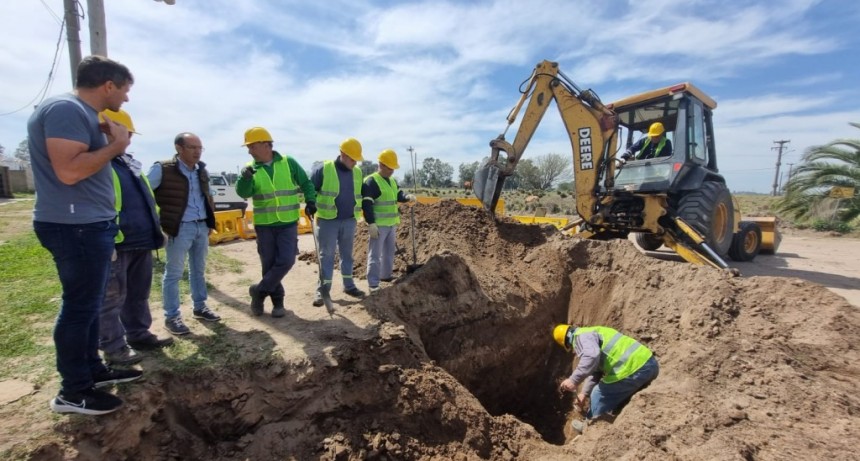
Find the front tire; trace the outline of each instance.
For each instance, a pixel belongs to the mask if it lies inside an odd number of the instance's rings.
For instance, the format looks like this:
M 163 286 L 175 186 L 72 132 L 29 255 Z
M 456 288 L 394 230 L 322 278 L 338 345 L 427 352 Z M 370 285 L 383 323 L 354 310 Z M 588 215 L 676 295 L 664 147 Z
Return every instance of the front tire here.
M 634 233 L 634 238 L 637 245 L 642 249 L 646 251 L 655 251 L 663 245 L 663 239 L 657 235 L 649 233 Z
M 754 222 L 748 222 L 742 221 L 739 226 L 739 230 L 733 237 L 731 247 L 728 254 L 732 260 L 742 262 L 752 261 L 759 252 L 761 247 L 762 237 L 761 228 Z
M 678 216 L 692 226 L 703 235 L 708 246 L 720 256 L 725 256 L 732 245 L 734 211 L 732 197 L 724 183 L 712 181 L 705 181 L 700 189 L 689 192 L 680 199 L 677 212 Z

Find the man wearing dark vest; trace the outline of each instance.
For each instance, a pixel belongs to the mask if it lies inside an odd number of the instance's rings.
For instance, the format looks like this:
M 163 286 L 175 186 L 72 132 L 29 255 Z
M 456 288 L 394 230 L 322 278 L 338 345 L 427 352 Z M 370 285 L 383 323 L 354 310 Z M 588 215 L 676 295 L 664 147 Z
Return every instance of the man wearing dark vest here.
M 112 365 L 129 365 L 139 362 L 144 357 L 135 349 L 144 350 L 160 348 L 174 343 L 172 338 L 161 339 L 149 331 L 152 321 L 149 303 L 153 266 L 152 251 L 162 247 L 165 240 L 160 228 L 154 196 L 146 176 L 142 174 L 140 162 L 127 152 L 112 160 L 115 201 L 119 231 L 115 240 L 116 257 L 112 262 L 111 271 L 100 316 L 100 336 L 99 347 L 103 352 L 105 361 Z M 126 127 L 130 137 L 136 133 L 131 118 L 127 112 L 104 110 L 101 115 Z
M 365 220 L 368 224 L 369 234 L 366 276 L 371 294 L 378 290 L 380 281 L 389 282 L 393 280 L 392 274 L 393 264 L 396 247 L 396 234 L 397 226 L 400 222 L 400 215 L 398 203 L 415 202 L 415 197 L 400 190 L 396 181 L 392 176 L 395 169 L 399 168 L 397 154 L 391 149 L 386 149 L 379 154 L 378 161 L 378 171 L 370 175 L 366 178 L 362 187 L 362 208 Z
M 214 205 L 209 186 L 209 175 L 204 163 L 200 161 L 204 149 L 199 138 L 191 132 L 177 134 L 174 141 L 176 154 L 173 158 L 155 163 L 147 174 L 155 195 L 156 201 L 160 208 L 160 219 L 162 228 L 168 237 L 166 248 L 166 261 L 162 287 L 166 329 L 174 335 L 184 335 L 190 333 L 181 316 L 180 307 L 179 282 L 184 272 L 186 256 L 189 258 L 189 278 L 194 318 L 206 321 L 219 321 L 220 317 L 209 308 L 206 303 L 208 297 L 205 279 L 205 270 L 208 251 L 208 236 L 215 227 Z
M 285 292 L 282 281 L 294 265 L 298 250 L 298 223 L 301 213 L 299 193 L 304 195 L 306 215 L 312 217 L 316 211 L 315 201 L 316 193 L 305 171 L 292 157 L 281 154 L 273 150 L 273 138 L 264 127 L 252 127 L 245 132 L 244 143 L 253 159 L 244 168 L 236 185 L 236 193 L 243 198 L 253 197 L 253 218 L 256 234 L 257 248 L 262 268 L 262 279 L 249 287 L 252 314 L 263 315 L 265 298 L 270 296 L 273 306 L 271 317 L 283 317 L 286 313 L 284 304 Z
M 345 293 L 356 298 L 363 298 L 366 294 L 356 286 L 353 277 L 353 249 L 356 224 L 362 213 L 361 204 L 362 173 L 356 163 L 362 160 L 362 146 L 355 138 L 348 138 L 341 143 L 338 157 L 334 161 L 330 160 L 315 164 L 310 178 L 317 192 L 317 208 L 316 221 L 322 270 L 320 285 L 313 300 L 313 306 L 323 306 L 323 290 L 330 290 L 333 275 L 335 250 L 339 250 L 341 273 Z
M 621 156 L 622 161 L 627 161 L 631 159 L 639 160 L 672 156 L 672 142 L 666 138 L 663 123 L 657 122 L 651 124 L 647 135 L 641 138 L 627 149 Z
M 575 398 L 575 403 L 578 408 L 585 409 L 586 401 L 590 396 L 590 408 L 586 414 L 586 421 L 572 421 L 572 428 L 581 433 L 589 420 L 612 412 L 639 390 L 651 383 L 659 375 L 659 366 L 652 352 L 638 341 L 611 328 L 602 326 L 580 327 L 559 323 L 553 330 L 553 339 L 567 351 L 573 351 L 579 358 L 578 365 L 569 378 L 565 379 L 559 386 L 560 392 L 576 392 L 578 386 L 582 383 L 582 388 Z

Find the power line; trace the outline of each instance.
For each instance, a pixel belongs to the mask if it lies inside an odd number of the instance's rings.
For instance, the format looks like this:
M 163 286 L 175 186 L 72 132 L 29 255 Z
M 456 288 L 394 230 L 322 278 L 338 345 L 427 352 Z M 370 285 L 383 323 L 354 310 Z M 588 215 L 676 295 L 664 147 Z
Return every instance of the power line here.
M 59 34 L 51 67 L 46 81 L 39 90 L 37 94 L 27 103 L 18 109 L 4 113 L 0 113 L 0 116 L 6 116 L 11 115 L 33 106 L 41 103 L 48 93 L 52 85 L 56 68 L 59 63 L 59 55 L 63 40 L 63 34 L 65 26 L 65 22 L 61 21 Z

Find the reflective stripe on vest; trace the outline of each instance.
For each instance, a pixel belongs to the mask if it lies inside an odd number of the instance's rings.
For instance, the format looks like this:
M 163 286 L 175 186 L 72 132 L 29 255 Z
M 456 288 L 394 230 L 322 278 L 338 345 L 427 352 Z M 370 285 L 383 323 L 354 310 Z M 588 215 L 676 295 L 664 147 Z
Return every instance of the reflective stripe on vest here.
M 258 168 L 253 177 L 255 193 L 253 197 L 254 214 L 253 219 L 255 225 L 267 225 L 277 223 L 291 223 L 299 221 L 300 213 L 299 188 L 293 183 L 291 172 L 286 157 L 272 163 L 272 177 L 262 168 Z M 248 166 L 254 166 L 254 162 L 248 162 Z
M 398 186 L 394 178 L 389 178 L 388 181 L 377 172 L 370 175 L 377 185 L 380 191 L 380 196 L 373 201 L 373 209 L 375 221 L 378 226 L 394 226 L 400 223 L 400 217 L 396 199 L 399 191 Z
M 644 154 L 651 141 L 650 137 L 647 137 L 644 143 L 640 152 L 640 157 L 637 159 L 654 158 L 658 157 L 660 153 L 664 147 L 667 139 L 665 136 L 662 136 L 661 139 L 653 153 L 650 157 L 645 157 Z
M 337 218 L 337 210 L 335 201 L 340 192 L 340 182 L 334 161 L 328 160 L 323 163 L 322 178 L 322 186 L 320 190 L 317 194 L 317 211 L 316 216 L 320 219 L 331 220 Z M 354 217 L 357 221 L 362 216 L 361 205 L 361 193 L 362 175 L 361 170 L 357 167 L 352 168 L 354 188 Z
M 120 221 L 120 212 L 122 208 L 122 192 L 118 174 L 113 167 L 111 168 L 115 198 L 116 222 L 118 230 L 115 240 L 115 244 L 123 243 L 124 235 L 119 227 Z M 147 189 L 151 195 L 155 204 L 155 196 L 148 179 L 145 174 L 141 174 L 140 177 L 145 184 Z M 159 212 L 159 208 L 156 203 L 156 216 Z
M 595 332 L 601 337 L 601 369 L 604 375 L 601 381 L 610 384 L 624 379 L 632 375 L 648 361 L 653 355 L 651 351 L 634 339 L 608 327 L 598 326 L 594 327 L 580 327 L 575 330 L 574 337 L 586 332 Z

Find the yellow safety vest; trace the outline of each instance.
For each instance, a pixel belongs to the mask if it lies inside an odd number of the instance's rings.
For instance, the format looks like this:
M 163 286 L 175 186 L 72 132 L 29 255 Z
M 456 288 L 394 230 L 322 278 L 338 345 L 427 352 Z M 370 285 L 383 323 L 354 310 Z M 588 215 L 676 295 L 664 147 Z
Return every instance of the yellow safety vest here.
M 653 355 L 651 351 L 634 339 L 623 334 L 612 328 L 600 326 L 586 327 L 575 328 L 574 339 L 582 333 L 593 332 L 598 333 L 601 339 L 602 371 L 603 375 L 602 382 L 609 384 L 622 380 L 632 375 L 644 365 Z
M 254 225 L 268 225 L 276 223 L 293 223 L 299 221 L 300 213 L 299 188 L 294 184 L 289 165 L 285 157 L 272 163 L 272 177 L 262 168 L 258 168 L 253 177 L 255 192 L 253 196 Z M 249 162 L 247 166 L 254 166 L 254 162 Z
M 320 219 L 331 220 L 337 218 L 337 211 L 335 200 L 340 192 L 340 183 L 334 162 L 330 160 L 323 163 L 322 178 L 322 186 L 317 196 L 317 211 L 316 216 Z M 353 191 L 355 203 L 354 210 L 354 218 L 357 220 L 361 218 L 361 202 L 362 198 L 361 194 L 362 174 L 360 168 L 354 167 L 352 171 L 353 175 L 354 191 Z
M 373 207 L 375 221 L 378 226 L 393 226 L 400 223 L 400 216 L 396 200 L 399 192 L 398 186 L 394 178 L 390 178 L 388 182 L 377 172 L 370 175 L 376 183 L 380 191 L 380 196 L 374 200 Z
M 115 169 L 111 167 L 115 197 L 116 222 L 118 229 L 120 222 L 120 211 L 122 208 L 122 191 L 118 175 Z M 141 174 L 140 177 L 146 185 L 147 189 L 152 196 L 154 202 L 155 198 L 154 193 L 151 187 L 148 179 L 145 174 Z M 115 240 L 115 244 L 121 243 L 124 239 L 124 235 L 119 228 Z M 159 208 L 156 203 L 156 214 L 159 214 Z

